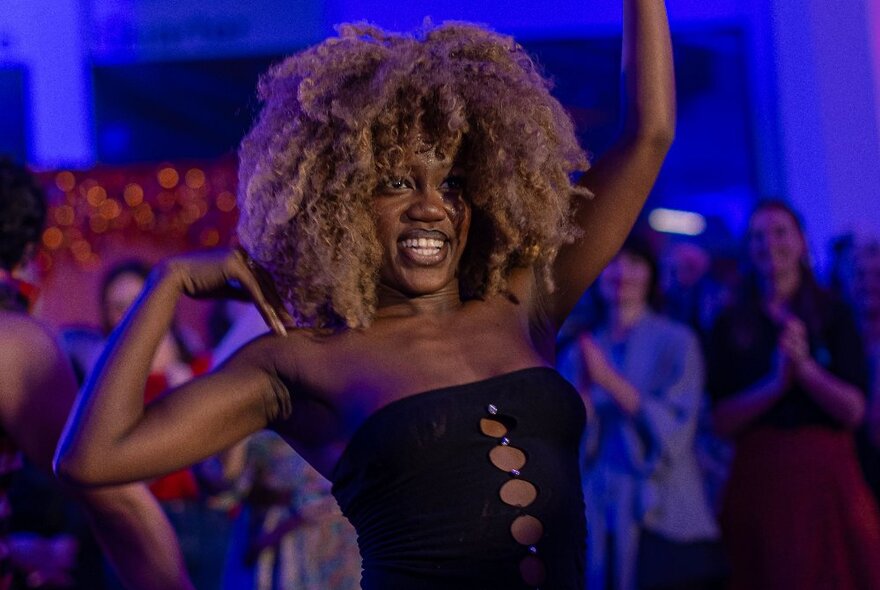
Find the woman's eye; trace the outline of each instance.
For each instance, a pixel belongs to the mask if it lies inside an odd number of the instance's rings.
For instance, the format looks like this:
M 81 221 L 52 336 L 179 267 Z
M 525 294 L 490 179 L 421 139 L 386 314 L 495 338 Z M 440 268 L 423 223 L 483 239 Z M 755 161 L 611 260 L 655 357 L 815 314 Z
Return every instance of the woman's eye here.
M 464 179 L 459 176 L 448 176 L 441 185 L 441 190 L 448 192 L 459 192 L 463 190 L 464 186 Z
M 402 190 L 408 188 L 408 184 L 406 180 L 398 178 L 388 180 L 385 184 L 386 188 L 393 190 Z

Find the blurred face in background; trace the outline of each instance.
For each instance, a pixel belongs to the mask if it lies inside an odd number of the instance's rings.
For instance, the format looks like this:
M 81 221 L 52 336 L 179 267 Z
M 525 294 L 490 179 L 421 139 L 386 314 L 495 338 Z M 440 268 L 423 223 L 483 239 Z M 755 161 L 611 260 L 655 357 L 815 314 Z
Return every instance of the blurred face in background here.
M 106 288 L 102 312 L 106 327 L 111 330 L 119 324 L 127 311 L 140 294 L 144 287 L 146 281 L 140 276 L 133 273 L 124 273 L 115 278 Z
M 617 255 L 601 274 L 599 284 L 600 292 L 604 300 L 613 307 L 620 307 L 634 305 L 647 305 L 652 281 L 650 264 L 642 257 L 624 250 Z
M 663 281 L 665 289 L 689 289 L 695 286 L 709 271 L 711 264 L 711 258 L 708 252 L 695 244 L 685 243 L 681 243 L 673 245 L 662 259 Z
M 755 211 L 750 220 L 747 241 L 749 258 L 761 276 L 768 279 L 781 275 L 800 271 L 800 264 L 806 253 L 805 241 L 797 223 L 790 213 L 781 208 L 769 207 Z

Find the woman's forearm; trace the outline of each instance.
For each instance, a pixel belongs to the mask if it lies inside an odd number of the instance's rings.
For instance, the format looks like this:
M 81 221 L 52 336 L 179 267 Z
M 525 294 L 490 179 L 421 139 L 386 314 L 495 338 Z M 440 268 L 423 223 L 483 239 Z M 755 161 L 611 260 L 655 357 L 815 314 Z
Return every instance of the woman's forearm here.
M 641 404 L 641 397 L 637 388 L 633 385 L 622 375 L 609 367 L 608 374 L 600 385 L 605 389 L 618 407 L 628 415 L 633 416 L 639 411 Z
M 155 499 L 143 484 L 132 484 L 124 486 L 98 489 L 82 490 L 77 494 L 92 524 L 92 528 L 105 554 L 127 590 L 192 590 L 178 541 L 170 524 Z
M 578 185 L 592 192 L 595 198 L 578 200 L 573 221 L 582 231 L 583 237 L 561 248 L 554 264 L 554 278 L 558 288 L 549 301 L 549 317 L 559 327 L 583 293 L 618 251 L 629 233 L 651 190 L 674 138 L 676 121 L 674 73 L 669 27 L 663 0 L 624 0 L 624 23 L 622 73 L 624 82 L 623 133 L 608 151 L 604 153 L 578 181 Z
M 55 471 L 63 478 L 86 485 L 120 484 L 158 476 L 198 462 L 225 449 L 273 421 L 288 415 L 291 407 L 290 395 L 277 373 L 273 358 L 274 342 L 267 338 L 245 347 L 214 372 L 186 382 L 144 407 L 143 395 L 152 357 L 171 323 L 180 295 L 207 296 L 242 295 L 241 290 L 260 307 L 262 315 L 280 336 L 286 332 L 242 254 L 237 251 L 211 251 L 174 258 L 152 274 L 146 288 L 111 339 L 88 383 L 80 393 L 56 454 Z
M 662 0 L 625 0 L 624 5 L 624 28 L 622 58 L 622 71 L 625 95 L 625 112 L 624 129 L 626 134 L 646 137 L 661 144 L 665 151 L 674 136 L 676 123 L 675 90 L 671 41 L 665 4 Z
M 860 425 L 865 418 L 866 404 L 864 396 L 858 388 L 838 378 L 827 371 L 811 357 L 798 364 L 795 373 L 797 380 L 819 406 L 832 417 L 847 428 L 854 429 Z
M 712 414 L 713 422 L 716 432 L 722 436 L 730 437 L 735 435 L 764 414 L 773 407 L 782 396 L 787 386 L 778 375 L 770 375 L 765 380 L 761 381 L 749 388 L 736 393 L 718 402 L 715 407 Z

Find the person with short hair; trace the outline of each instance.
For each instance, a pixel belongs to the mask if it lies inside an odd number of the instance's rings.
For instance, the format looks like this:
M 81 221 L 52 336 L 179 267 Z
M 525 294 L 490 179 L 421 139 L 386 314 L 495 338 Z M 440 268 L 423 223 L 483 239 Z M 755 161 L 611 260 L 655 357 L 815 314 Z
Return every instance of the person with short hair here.
M 34 288 L 16 277 L 33 256 L 40 238 L 46 214 L 45 195 L 25 169 L 7 160 L 0 159 L 0 340 L 3 344 L 0 348 L 0 528 L 10 515 L 6 492 L 9 480 L 21 465 L 22 454 L 38 467 L 49 473 L 56 445 L 77 392 L 73 370 L 50 329 L 27 314 Z M 150 590 L 187 590 L 192 588 L 182 560 L 178 543 L 162 510 L 142 483 L 104 488 L 69 488 L 85 511 L 101 546 L 126 588 Z M 0 532 L 0 588 L 14 587 L 16 553 Z

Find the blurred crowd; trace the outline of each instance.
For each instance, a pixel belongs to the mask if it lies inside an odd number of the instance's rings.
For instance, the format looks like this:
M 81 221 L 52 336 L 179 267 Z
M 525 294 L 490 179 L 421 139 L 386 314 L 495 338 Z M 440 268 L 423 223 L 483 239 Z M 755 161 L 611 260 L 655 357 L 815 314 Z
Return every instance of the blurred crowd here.
M 827 281 L 817 280 L 810 263 L 808 241 L 797 213 L 782 201 L 765 201 L 751 215 L 739 261 L 714 256 L 698 242 L 635 231 L 565 325 L 559 339 L 558 368 L 581 392 L 590 417 L 583 447 L 583 475 L 588 527 L 588 587 L 597 590 L 880 588 L 880 284 L 880 241 L 843 237 L 834 244 L 834 264 Z M 199 465 L 147 483 L 178 535 L 190 577 L 198 589 L 341 590 L 359 588 L 360 564 L 354 533 L 330 495 L 330 485 L 273 433 L 264 432 Z M 10 537 L 23 555 L 29 586 L 100 589 L 119 587 L 77 507 L 64 497 L 42 471 L 23 465 L 10 487 Z M 222 302 L 209 314 L 208 343 L 184 326 L 173 325 L 154 359 L 143 400 L 148 404 L 170 388 L 209 370 L 266 329 L 257 313 L 245 304 Z M 100 288 L 101 326 L 67 326 L 60 339 L 80 382 L 88 378 L 110 333 L 142 290 L 151 268 L 142 261 L 128 260 L 107 270 Z
M 596 589 L 673 589 L 880 588 L 880 523 L 876 506 L 880 493 L 880 241 L 845 237 L 834 243 L 834 265 L 824 286 L 815 276 L 810 263 L 808 241 L 797 213 L 781 200 L 760 202 L 750 217 L 738 265 L 715 259 L 695 243 L 667 242 L 660 250 L 640 235 L 631 236 L 562 332 L 558 367 L 581 391 L 590 414 L 583 469 L 588 528 L 588 587 Z

